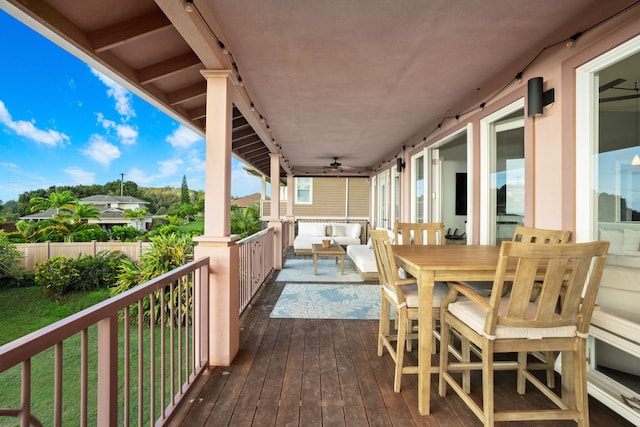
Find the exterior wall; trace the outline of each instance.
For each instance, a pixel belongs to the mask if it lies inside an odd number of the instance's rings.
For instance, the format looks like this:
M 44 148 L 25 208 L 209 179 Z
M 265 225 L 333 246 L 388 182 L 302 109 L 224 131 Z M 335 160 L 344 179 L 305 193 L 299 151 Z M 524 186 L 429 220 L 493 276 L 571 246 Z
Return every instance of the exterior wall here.
M 369 184 L 367 178 L 352 178 L 320 177 L 313 179 L 313 185 L 312 204 L 293 204 L 293 213 L 295 217 L 310 218 L 369 218 Z M 263 203 L 262 218 L 270 218 L 270 201 Z M 280 205 L 281 214 L 287 213 L 287 202 L 283 201 Z
M 477 196 L 473 198 L 472 243 L 479 243 L 479 231 L 484 221 L 480 206 L 480 149 L 481 145 L 480 120 L 516 101 L 527 97 L 527 80 L 534 77 L 543 76 L 545 90 L 555 88 L 555 102 L 545 108 L 542 116 L 528 117 L 525 110 L 525 156 L 526 186 L 525 219 L 526 225 L 544 228 L 559 228 L 571 230 L 575 235 L 576 215 L 581 214 L 576 207 L 575 187 L 581 184 L 575 180 L 575 69 L 620 44 L 640 34 L 640 8 L 635 8 L 582 35 L 573 47 L 568 47 L 563 43 L 558 43 L 542 52 L 524 71 L 521 82 L 514 80 L 512 70 L 497 74 L 476 93 L 467 97 L 467 103 L 451 107 L 448 112 L 469 111 L 457 120 L 453 118 L 445 119 L 435 129 L 427 129 L 424 136 L 419 134 L 416 140 L 405 140 L 407 148 L 405 156 L 406 168 L 402 174 L 404 179 L 402 192 L 403 198 L 401 218 L 409 218 L 412 198 L 410 188 L 411 162 L 407 159 L 471 123 L 473 157 L 468 159 L 474 176 L 473 187 L 467 190 Z M 385 167 L 375 171 L 372 176 L 391 168 L 394 162 L 383 162 Z M 493 96 L 494 92 L 504 87 L 502 91 Z M 476 107 L 486 101 L 484 108 Z

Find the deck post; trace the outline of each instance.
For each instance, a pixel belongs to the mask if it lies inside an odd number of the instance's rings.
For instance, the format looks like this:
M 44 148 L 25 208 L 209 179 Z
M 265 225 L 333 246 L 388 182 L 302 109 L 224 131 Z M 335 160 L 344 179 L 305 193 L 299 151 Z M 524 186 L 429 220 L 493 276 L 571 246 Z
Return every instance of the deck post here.
M 209 365 L 214 366 L 229 366 L 239 350 L 239 248 L 236 242 L 240 236 L 230 234 L 231 170 L 232 138 L 233 85 L 238 83 L 231 70 L 203 70 L 202 74 L 207 81 L 206 130 L 206 160 L 204 230 L 204 236 L 196 237 L 195 259 L 205 256 L 210 258 L 209 271 Z
M 274 229 L 274 270 L 281 270 L 283 265 L 282 250 L 282 223 L 280 219 L 280 177 L 279 173 L 280 167 L 280 158 L 278 153 L 271 153 L 270 156 L 271 162 L 270 166 L 271 174 L 271 205 L 270 212 L 269 227 Z

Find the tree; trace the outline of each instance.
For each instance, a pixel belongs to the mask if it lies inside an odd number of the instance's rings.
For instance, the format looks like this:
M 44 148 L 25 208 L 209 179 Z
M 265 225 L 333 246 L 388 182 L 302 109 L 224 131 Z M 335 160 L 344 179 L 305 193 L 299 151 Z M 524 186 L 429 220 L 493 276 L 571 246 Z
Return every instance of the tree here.
M 194 219 L 197 214 L 197 208 L 193 205 L 187 203 L 183 203 L 180 207 L 178 211 L 178 216 L 184 218 L 188 221 Z
M 183 175 L 182 181 L 181 192 L 181 205 L 190 204 L 190 197 L 189 190 L 187 184 L 187 180 L 186 175 Z
M 88 223 L 88 219 L 100 219 L 100 210 L 95 207 L 93 203 L 85 204 L 76 203 L 73 207 L 73 209 L 70 215 L 73 219 L 75 221 L 84 223 Z
M 53 191 L 49 193 L 48 197 L 35 197 L 30 200 L 31 208 L 31 212 L 41 212 L 51 208 L 55 210 L 54 216 L 59 216 L 61 211 L 68 211 L 72 210 L 77 200 L 69 190 L 63 191 Z
M 140 209 L 124 209 L 124 219 L 136 219 L 136 223 L 139 229 L 143 229 L 143 222 L 147 215 L 149 211 L 145 208 Z
M 236 206 L 232 206 L 231 217 L 231 234 L 240 234 L 243 238 L 260 231 L 259 210 L 255 204 L 250 206 L 242 208 Z

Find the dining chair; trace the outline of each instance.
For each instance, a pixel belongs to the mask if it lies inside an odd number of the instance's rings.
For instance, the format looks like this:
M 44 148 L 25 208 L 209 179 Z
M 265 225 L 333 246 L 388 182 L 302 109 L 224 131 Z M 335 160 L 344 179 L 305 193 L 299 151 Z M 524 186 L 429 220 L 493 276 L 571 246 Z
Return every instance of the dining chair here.
M 596 242 L 564 244 L 541 244 L 517 242 L 502 242 L 490 299 L 459 283 L 449 283 L 450 291 L 441 304 L 441 340 L 447 340 L 450 328 L 472 342 L 480 351 L 481 362 L 464 363 L 449 362 L 448 351 L 440 351 L 439 395 L 445 396 L 449 385 L 486 426 L 493 426 L 496 421 L 548 420 L 575 419 L 581 427 L 588 425 L 588 404 L 586 370 L 586 340 L 609 244 L 606 240 Z M 519 353 L 516 367 L 518 371 L 517 392 L 524 395 L 527 381 L 541 391 L 559 409 L 518 409 L 497 411 L 494 391 L 494 371 L 500 362 L 494 362 L 495 353 Z M 562 356 L 562 390 L 560 395 L 532 374 L 523 355 L 535 351 L 546 352 L 559 352 Z M 469 369 L 482 370 L 482 403 L 478 403 L 463 389 L 452 373 Z M 535 282 L 539 284 L 539 296 L 531 302 Z M 511 290 L 505 297 L 501 291 L 507 282 L 511 282 Z M 457 300 L 458 293 L 467 297 L 463 300 Z
M 400 279 L 392 248 L 390 238 L 386 230 L 370 230 L 370 235 L 375 256 L 381 289 L 381 299 L 377 354 L 382 357 L 385 347 L 395 362 L 394 377 L 394 392 L 400 392 L 402 374 L 418 374 L 418 366 L 404 366 L 404 357 L 406 340 L 417 339 L 417 333 L 408 321 L 418 318 L 418 286 L 415 278 Z M 443 283 L 436 283 L 433 290 L 433 311 L 434 319 L 440 315 L 440 301 L 448 293 L 448 286 Z M 392 305 L 396 316 L 396 333 L 392 334 L 390 330 Z
M 395 244 L 402 245 L 441 245 L 446 244 L 444 226 L 443 222 L 419 223 L 394 222 L 394 228 Z
M 394 222 L 394 244 L 399 245 L 446 245 L 444 223 L 440 222 L 420 223 Z M 433 318 L 433 344 L 432 348 L 435 354 L 436 344 L 436 340 L 439 339 L 439 333 L 436 326 L 437 318 Z M 417 328 L 414 325 L 414 319 L 409 318 L 408 328 L 410 332 L 417 332 Z M 398 268 L 399 276 L 402 280 L 407 277 L 406 273 L 402 268 Z M 407 339 L 406 342 L 407 351 L 412 351 L 412 339 Z M 446 284 L 440 285 L 445 290 Z
M 554 243 L 561 244 L 568 243 L 571 233 L 567 230 L 554 230 L 523 226 L 516 226 L 513 233 L 512 241 L 517 242 L 537 243 L 539 244 Z M 548 352 L 543 355 L 535 355 L 540 361 L 530 363 L 529 369 L 537 369 L 546 371 L 547 379 L 547 385 L 552 389 L 555 385 L 555 381 L 554 366 L 555 356 L 553 352 Z M 484 282 L 464 282 L 464 284 L 470 287 L 478 293 L 489 296 L 494 282 Z M 532 300 L 537 299 L 539 287 L 534 284 L 535 288 L 531 295 Z M 510 286 L 504 286 L 503 291 L 503 295 L 509 291 Z M 522 356 L 526 358 L 526 354 Z

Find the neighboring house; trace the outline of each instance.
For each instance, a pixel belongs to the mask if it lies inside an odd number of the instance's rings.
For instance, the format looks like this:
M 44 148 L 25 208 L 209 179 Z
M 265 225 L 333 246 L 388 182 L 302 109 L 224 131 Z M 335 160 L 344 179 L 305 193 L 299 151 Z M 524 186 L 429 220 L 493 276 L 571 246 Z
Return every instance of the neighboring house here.
M 260 193 L 254 193 L 249 195 L 235 199 L 234 198 L 231 202 L 232 207 L 234 205 L 242 208 L 251 206 L 255 204 L 260 202 L 261 198 L 261 197 Z
M 93 204 L 95 208 L 100 211 L 100 219 L 92 218 L 88 219 L 88 223 L 93 224 L 99 224 L 103 229 L 110 230 L 114 225 L 125 226 L 132 226 L 144 231 L 148 229 L 152 222 L 151 214 L 141 218 L 124 218 L 125 214 L 125 210 L 139 210 L 143 209 L 150 203 L 130 196 L 93 195 L 79 200 L 79 204 Z M 54 213 L 54 209 L 49 209 L 44 211 L 21 217 L 19 219 L 32 220 L 41 220 L 53 218 Z

